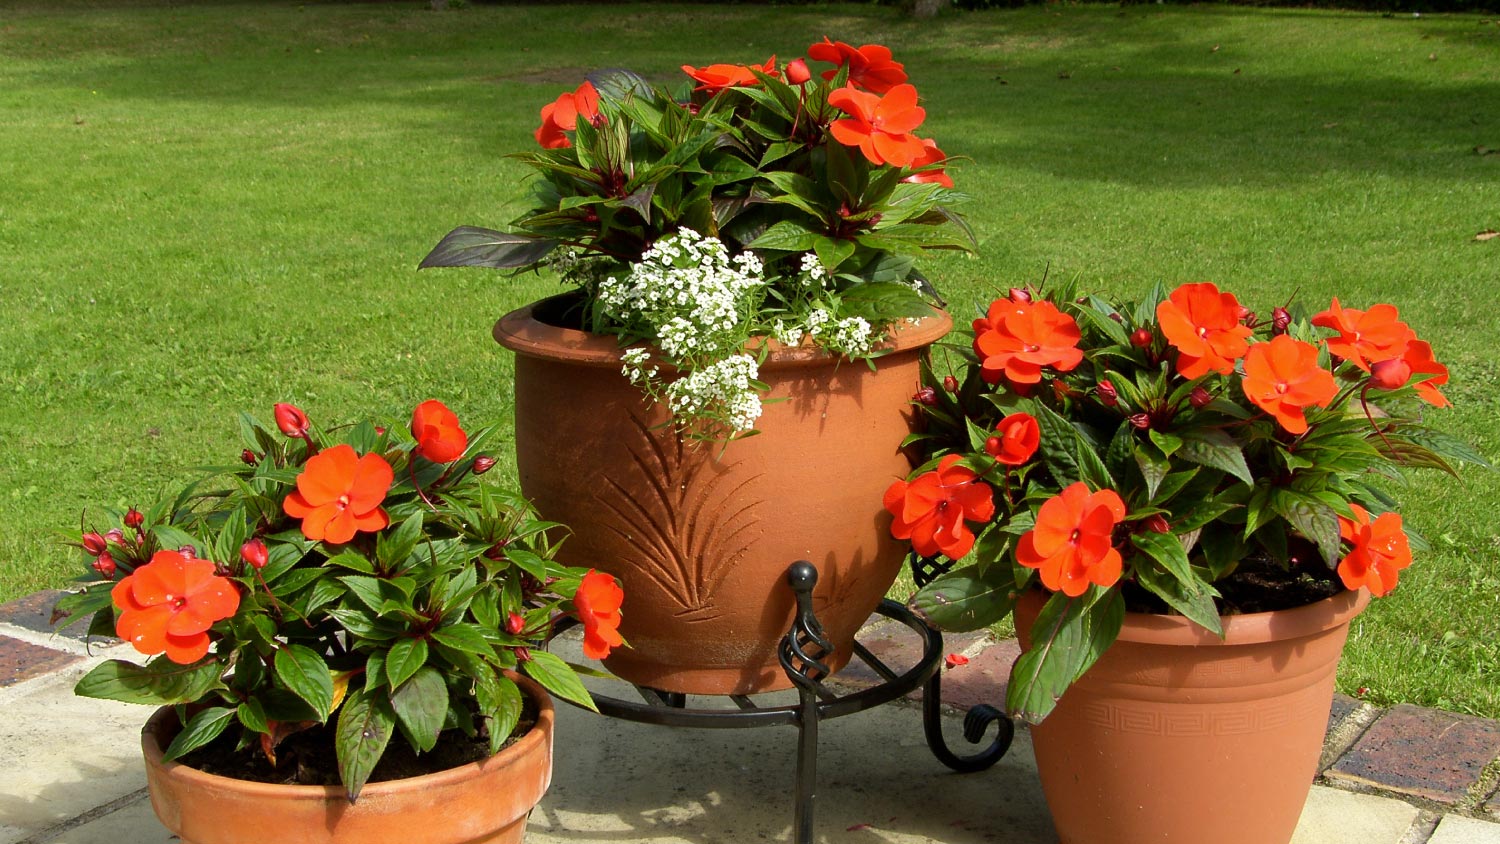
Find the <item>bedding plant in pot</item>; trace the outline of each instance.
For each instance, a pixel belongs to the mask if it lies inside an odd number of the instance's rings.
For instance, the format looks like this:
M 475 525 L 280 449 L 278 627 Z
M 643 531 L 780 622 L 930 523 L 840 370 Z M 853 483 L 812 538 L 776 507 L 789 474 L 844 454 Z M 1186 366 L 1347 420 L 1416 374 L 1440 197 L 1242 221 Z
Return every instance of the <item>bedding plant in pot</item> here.
M 245 414 L 241 461 L 196 480 L 151 508 L 110 515 L 114 526 L 90 525 L 77 543 L 89 564 L 82 588 L 60 600 L 56 614 L 132 644 L 149 661 L 105 661 L 79 681 L 78 695 L 160 706 L 141 736 L 153 808 L 165 827 L 190 844 L 249 844 L 253 842 L 521 842 L 528 814 L 550 783 L 553 712 L 548 692 L 587 707 L 593 704 L 570 665 L 538 647 L 560 612 L 577 613 L 585 626 L 585 652 L 600 657 L 616 644 L 622 593 L 612 577 L 556 563 L 561 527 L 538 519 L 523 499 L 480 478 L 495 462 L 480 451 L 492 430 L 468 434 L 440 401 L 417 406 L 409 431 L 365 422 L 323 430 L 292 404 L 275 406 L 278 433 Z
M 1474 449 L 1422 423 L 1427 408 L 1446 406 L 1447 370 L 1390 305 L 1346 309 L 1337 301 L 1313 315 L 1274 306 L 1263 319 L 1211 283 L 1193 283 L 1122 304 L 1060 286 L 1047 294 L 1019 288 L 989 306 L 963 344 L 926 374 L 930 386 L 918 397 L 926 428 L 906 440 L 926 461 L 885 493 L 895 533 L 942 573 L 911 599 L 916 611 L 943 627 L 974 630 L 1014 611 L 1024 651 L 1015 664 L 1006 696 L 1009 710 L 1031 724 L 1041 780 L 1061 839 L 1066 844 L 1215 841 L 1219 844 L 1285 844 L 1291 837 L 1315 774 L 1347 626 L 1371 598 L 1391 593 L 1422 540 L 1404 524 L 1388 491 L 1406 470 L 1486 463 Z
M 852 46 L 826 39 L 789 64 L 688 66 L 672 92 L 624 71 L 598 72 L 542 109 L 537 150 L 514 156 L 535 170 L 533 206 L 504 232 L 466 227 L 448 233 L 421 265 L 553 270 L 577 289 L 506 315 L 495 327 L 495 339 L 516 353 L 516 444 L 521 487 L 544 517 L 566 522 L 576 531 L 562 558 L 585 560 L 620 577 L 633 602 L 621 631 L 632 645 L 605 662 L 610 671 L 636 683 L 680 693 L 749 693 L 790 685 L 776 661 L 776 645 L 790 625 L 794 600 L 784 578 L 790 563 L 806 558 L 821 571 L 814 604 L 836 652 L 828 661 L 835 670 L 850 657 L 853 636 L 894 580 L 905 550 L 889 536 L 878 493 L 908 466 L 895 444 L 910 430 L 909 397 L 920 385 L 920 359 L 951 324 L 915 263 L 933 249 L 971 249 L 973 236 L 950 206 L 960 201 L 936 143 L 915 133 L 926 115 L 902 65 L 881 45 Z

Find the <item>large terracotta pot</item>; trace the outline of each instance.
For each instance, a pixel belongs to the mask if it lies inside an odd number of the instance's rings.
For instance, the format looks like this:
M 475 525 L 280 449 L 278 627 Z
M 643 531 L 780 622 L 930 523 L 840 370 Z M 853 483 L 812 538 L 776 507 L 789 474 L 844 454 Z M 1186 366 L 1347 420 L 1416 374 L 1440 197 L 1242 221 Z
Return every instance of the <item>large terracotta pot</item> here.
M 538 709 L 537 722 L 527 734 L 494 756 L 464 766 L 414 778 L 368 784 L 352 805 L 343 787 L 263 784 L 213 775 L 174 762 L 162 763 L 162 750 L 180 728 L 172 708 L 160 709 L 144 727 L 142 738 L 151 803 L 159 820 L 185 844 L 394 844 L 521 844 L 528 815 L 550 785 L 554 712 L 548 693 L 527 678 L 514 678 Z
M 1062 844 L 1287 844 L 1293 835 L 1317 769 L 1333 695 L 1335 673 L 1351 620 L 1368 604 L 1369 594 L 1361 589 L 1292 610 L 1223 617 L 1224 641 L 1181 617 L 1128 614 L 1119 640 L 1064 694 L 1054 712 L 1031 730 L 1044 792 Z M 1028 591 L 1016 609 L 1023 648 L 1046 596 Z
M 784 579 L 789 564 L 805 558 L 820 571 L 813 604 L 836 653 L 829 662 L 835 670 L 849 660 L 853 637 L 899 572 L 906 547 L 889 536 L 890 518 L 881 506 L 882 491 L 911 469 L 898 447 L 913 421 L 909 401 L 920 385 L 920 361 L 926 349 L 952 327 L 946 313 L 904 324 L 897 330 L 876 370 L 807 348 L 788 349 L 772 343 L 759 377 L 771 387 L 755 435 L 725 444 L 684 441 L 671 432 L 665 407 L 649 405 L 622 374 L 617 339 L 561 328 L 537 320 L 530 305 L 502 318 L 493 331 L 498 342 L 517 353 L 515 383 L 516 445 L 521 488 L 544 518 L 566 523 L 574 533 L 562 546 L 560 559 L 572 565 L 596 567 L 621 578 L 626 594 L 622 632 L 630 647 L 616 649 L 604 664 L 615 674 L 637 684 L 670 691 L 703 694 L 752 693 L 790 685 L 776 661 L 776 645 L 790 626 L 795 601 Z

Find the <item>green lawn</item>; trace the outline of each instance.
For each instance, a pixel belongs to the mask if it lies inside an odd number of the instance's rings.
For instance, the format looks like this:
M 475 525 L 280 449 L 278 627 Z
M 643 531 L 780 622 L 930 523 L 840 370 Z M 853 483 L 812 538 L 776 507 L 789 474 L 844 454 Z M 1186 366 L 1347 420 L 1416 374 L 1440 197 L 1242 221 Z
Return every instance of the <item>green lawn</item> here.
M 1500 458 L 1500 371 L 1490 363 L 1499 334 L 1500 239 L 1477 243 L 1475 233 L 1500 226 L 1500 158 L 1474 148 L 1500 148 L 1500 24 L 1475 16 L 1406 16 L 1194 6 L 1051 6 L 907 22 L 873 6 L 691 6 L 619 7 L 479 6 L 438 14 L 420 4 L 44 2 L 0 6 L 0 529 L 0 601 L 67 581 L 79 561 L 58 541 L 93 506 L 138 504 L 191 468 L 237 455 L 234 413 L 288 399 L 326 420 L 368 411 L 396 416 L 428 396 L 443 399 L 466 419 L 509 423 L 509 360 L 488 337 L 494 318 L 552 288 L 551 278 L 508 279 L 482 271 L 414 272 L 418 259 L 452 224 L 501 224 L 517 211 L 521 168 L 501 155 L 529 146 L 539 107 L 595 66 L 625 66 L 670 79 L 680 64 L 793 58 L 820 36 L 892 45 L 926 99 L 929 134 L 972 163 L 955 170 L 983 246 L 978 258 L 947 257 L 928 266 L 962 315 L 1002 288 L 1050 275 L 1121 293 L 1152 281 L 1216 280 L 1264 311 L 1294 295 L 1319 308 L 1334 294 L 1353 307 L 1391 300 L 1453 369 L 1452 408 L 1437 423 Z M 1462 481 L 1422 476 L 1406 492 L 1408 522 L 1435 542 L 1389 597 L 1358 620 L 1339 683 L 1378 702 L 1407 701 L 1500 717 L 1500 475 L 1471 472 Z

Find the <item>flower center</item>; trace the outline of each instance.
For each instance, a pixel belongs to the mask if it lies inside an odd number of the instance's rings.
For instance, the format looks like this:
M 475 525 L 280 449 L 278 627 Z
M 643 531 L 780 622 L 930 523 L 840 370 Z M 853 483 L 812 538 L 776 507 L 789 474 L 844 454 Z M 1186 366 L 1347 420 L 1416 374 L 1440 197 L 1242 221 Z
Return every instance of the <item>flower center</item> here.
M 1075 528 L 1071 533 L 1069 541 L 1075 544 L 1080 540 L 1081 536 L 1081 530 Z
M 1206 327 L 1201 326 L 1197 328 L 1196 334 L 1201 338 L 1206 338 L 1208 331 Z
M 1283 394 L 1287 392 L 1289 388 L 1288 384 L 1284 382 L 1278 382 L 1276 385 L 1276 390 L 1277 394 Z
M 348 494 L 344 494 L 339 497 L 336 502 L 336 507 L 340 510 L 346 509 L 349 505 L 350 499 Z

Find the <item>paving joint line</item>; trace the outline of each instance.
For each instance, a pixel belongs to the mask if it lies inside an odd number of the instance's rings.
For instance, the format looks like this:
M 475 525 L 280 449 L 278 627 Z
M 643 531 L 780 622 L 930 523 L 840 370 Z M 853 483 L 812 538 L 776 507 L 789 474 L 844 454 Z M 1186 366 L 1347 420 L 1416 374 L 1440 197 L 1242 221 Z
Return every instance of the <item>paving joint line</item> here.
M 1349 713 L 1330 730 L 1325 739 L 1324 748 L 1319 760 L 1318 769 L 1321 775 L 1334 765 L 1342 755 L 1348 752 L 1385 711 L 1366 702 L 1362 702 L 1354 710 Z
M 1493 793 L 1500 794 L 1495 787 L 1500 784 L 1500 755 L 1489 762 L 1481 772 L 1479 777 L 1469 790 L 1465 797 L 1454 807 L 1472 813 L 1477 817 L 1483 817 L 1485 813 L 1481 808 L 1487 798 Z
M 16 843 L 17 844 L 43 844 L 66 832 L 118 811 L 149 797 L 149 788 L 143 787 L 110 802 L 96 807 L 38 832 Z
M 1427 844 L 1434 833 L 1443 816 L 1442 812 L 1437 812 L 1425 809 L 1421 809 L 1418 814 L 1397 844 Z

